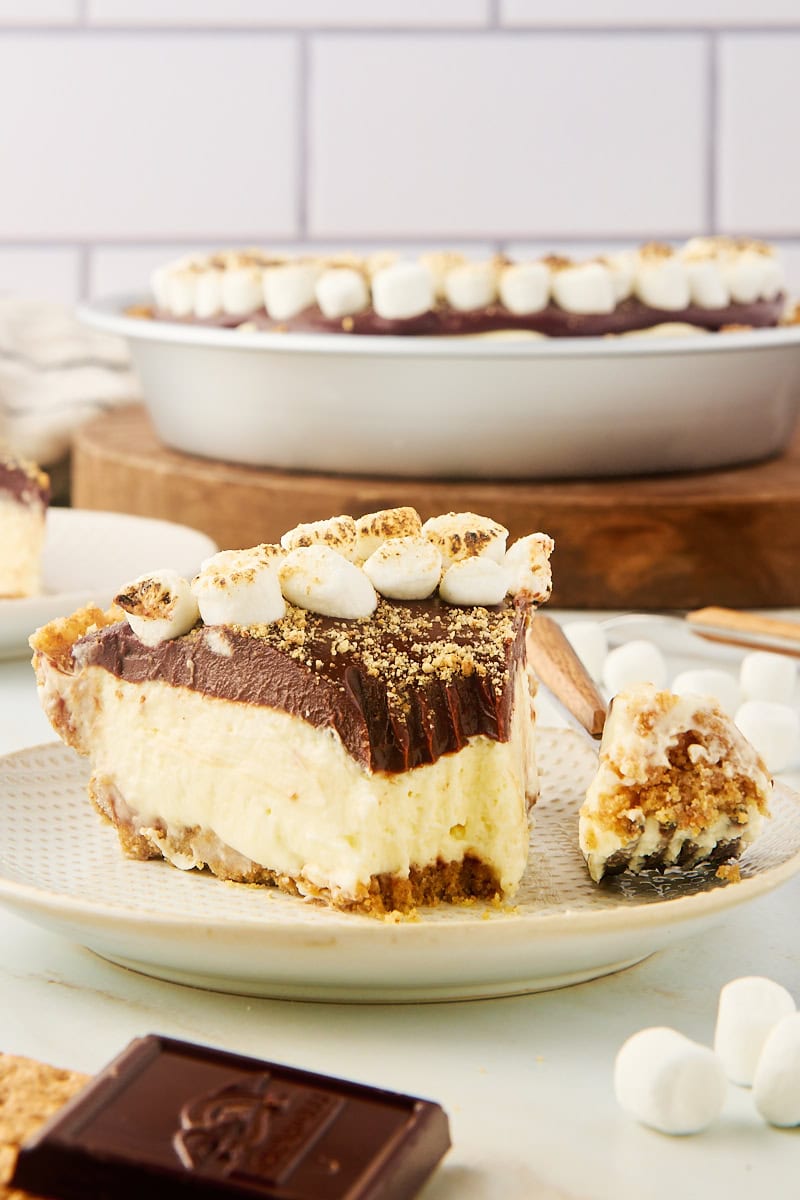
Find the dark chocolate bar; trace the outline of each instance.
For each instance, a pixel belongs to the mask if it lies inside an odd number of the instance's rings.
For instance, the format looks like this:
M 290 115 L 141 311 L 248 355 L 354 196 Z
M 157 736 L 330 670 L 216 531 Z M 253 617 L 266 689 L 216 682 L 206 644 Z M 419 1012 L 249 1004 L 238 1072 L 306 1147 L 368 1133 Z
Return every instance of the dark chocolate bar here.
M 68 1200 L 157 1200 L 169 1197 L 205 1198 L 244 1197 L 283 1200 L 410 1200 L 424 1183 L 450 1146 L 448 1117 L 437 1103 L 154 1035 L 135 1040 L 21 1148 L 11 1185 L 42 1196 Z

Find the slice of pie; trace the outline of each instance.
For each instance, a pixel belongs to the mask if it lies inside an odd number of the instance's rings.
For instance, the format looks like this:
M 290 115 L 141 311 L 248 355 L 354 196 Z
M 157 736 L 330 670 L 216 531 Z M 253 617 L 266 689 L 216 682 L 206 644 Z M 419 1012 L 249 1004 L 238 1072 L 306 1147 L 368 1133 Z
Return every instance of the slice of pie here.
M 473 514 L 450 514 L 425 528 L 413 510 L 390 510 L 361 519 L 338 518 L 289 531 L 281 545 L 220 554 L 206 563 L 192 585 L 164 571 L 134 582 L 109 612 L 90 608 L 39 630 L 31 641 L 43 706 L 63 740 L 91 759 L 91 800 L 116 828 L 124 851 L 133 858 L 163 857 L 181 869 L 206 866 L 223 879 L 270 884 L 347 909 L 380 914 L 430 903 L 512 895 L 520 880 L 529 854 L 529 811 L 538 791 L 525 634 L 534 606 L 549 594 L 551 540 L 542 534 L 521 540 L 505 555 L 506 530 Z
M 736 858 L 755 839 L 767 814 L 772 784 L 764 763 L 733 722 L 710 697 L 677 695 L 643 683 L 614 696 L 601 742 L 599 765 L 580 812 L 579 841 L 592 878 L 598 882 L 607 875 L 680 865 L 688 868 L 704 860 L 717 865 Z
M 19 598 L 35 595 L 41 590 L 41 559 L 45 534 L 46 513 L 49 500 L 49 477 L 35 465 L 6 452 L 0 446 L 0 597 Z

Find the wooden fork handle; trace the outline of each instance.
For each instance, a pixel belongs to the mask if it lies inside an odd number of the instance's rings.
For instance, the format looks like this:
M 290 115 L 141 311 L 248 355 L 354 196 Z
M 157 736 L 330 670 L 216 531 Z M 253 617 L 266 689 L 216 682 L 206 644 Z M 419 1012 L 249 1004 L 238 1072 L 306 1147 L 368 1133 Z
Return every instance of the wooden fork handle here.
M 603 730 L 607 713 L 606 704 L 596 685 L 557 622 L 537 612 L 533 618 L 528 635 L 528 660 L 538 678 L 588 732 L 592 737 L 599 738 Z

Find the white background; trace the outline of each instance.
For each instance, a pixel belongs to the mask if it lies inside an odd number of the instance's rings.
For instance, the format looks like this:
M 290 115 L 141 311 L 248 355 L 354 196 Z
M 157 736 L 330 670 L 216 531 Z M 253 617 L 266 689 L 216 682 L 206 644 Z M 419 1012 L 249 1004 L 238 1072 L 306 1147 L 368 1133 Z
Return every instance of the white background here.
M 480 254 L 496 249 L 555 249 L 583 253 L 653 237 L 676 240 L 705 230 L 757 234 L 781 245 L 794 288 L 800 291 L 800 0 L 405 0 L 0 0 L 0 289 L 67 300 L 145 287 L 152 266 L 186 249 L 255 243 L 278 247 L 454 244 Z

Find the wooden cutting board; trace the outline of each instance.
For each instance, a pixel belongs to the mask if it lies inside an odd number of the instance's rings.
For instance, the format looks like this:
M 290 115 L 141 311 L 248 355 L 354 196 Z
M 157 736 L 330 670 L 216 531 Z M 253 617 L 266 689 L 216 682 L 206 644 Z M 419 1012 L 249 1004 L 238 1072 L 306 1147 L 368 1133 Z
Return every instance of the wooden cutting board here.
M 800 606 L 800 431 L 786 456 L 763 463 L 702 473 L 576 481 L 465 481 L 343 476 L 247 467 L 190 456 L 162 446 L 141 406 L 119 409 L 90 422 L 77 434 L 73 454 L 72 502 L 76 507 L 126 512 L 172 520 L 203 530 L 224 549 L 275 541 L 292 525 L 341 513 L 360 514 L 400 504 L 413 504 L 424 518 L 441 512 L 470 510 L 488 515 L 506 524 L 512 538 L 540 529 L 555 537 L 553 604 L 563 608 L 624 609 L 692 608 L 712 604 L 744 608 Z

